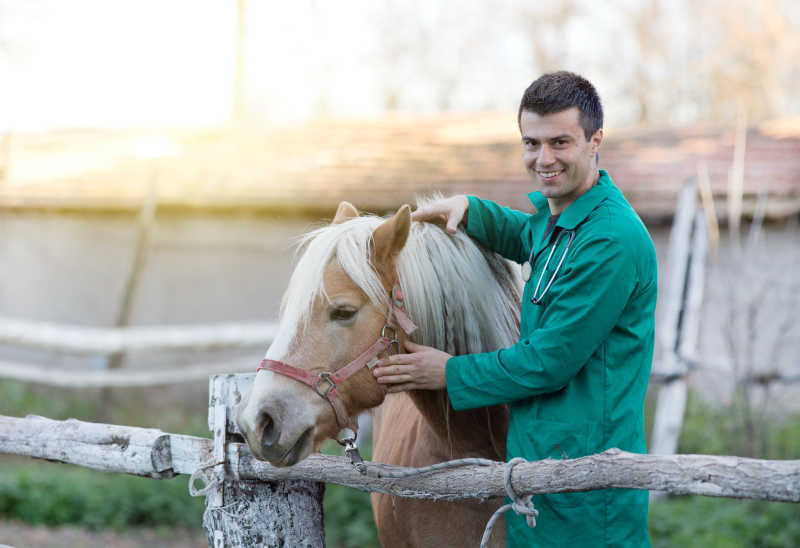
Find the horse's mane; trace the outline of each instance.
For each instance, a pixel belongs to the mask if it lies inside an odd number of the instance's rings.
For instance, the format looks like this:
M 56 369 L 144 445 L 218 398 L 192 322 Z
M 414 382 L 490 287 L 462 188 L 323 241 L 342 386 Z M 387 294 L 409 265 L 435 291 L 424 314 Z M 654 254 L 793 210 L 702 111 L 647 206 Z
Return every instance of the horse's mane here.
M 522 286 L 518 267 L 484 248 L 460 230 L 454 236 L 435 224 L 414 222 L 411 226 L 409 237 L 397 260 L 397 273 L 410 317 L 419 326 L 411 338 L 415 342 L 440 349 L 452 355 L 485 352 L 511 346 L 519 337 L 519 304 Z M 372 233 L 385 219 L 368 215 L 321 227 L 306 234 L 300 240 L 301 255 L 290 281 L 281 308 L 281 331 L 293 332 L 309 321 L 313 304 L 318 297 L 325 296 L 324 275 L 327 265 L 335 259 L 379 310 L 389 311 L 390 302 L 380 278 L 371 263 Z M 496 437 L 507 421 L 507 410 L 478 409 L 455 415 L 445 391 L 416 390 L 409 393 L 420 411 L 440 433 L 452 459 L 456 453 L 458 442 L 454 434 L 488 438 L 494 452 L 486 456 L 503 460 L 505 443 Z M 421 206 L 434 198 L 419 200 Z
M 410 318 L 420 327 L 411 337 L 415 342 L 440 349 L 453 355 L 484 352 L 510 346 L 519 339 L 519 302 L 521 295 L 521 282 L 517 267 L 488 251 L 461 231 L 453 236 L 435 224 L 413 222 L 408 240 L 397 261 L 397 270 Z M 281 313 L 281 327 L 299 326 L 299 322 L 308 320 L 313 303 L 318 296 L 325 295 L 324 272 L 331 260 L 336 259 L 351 279 L 356 283 L 379 310 L 389 310 L 390 303 L 380 279 L 370 261 L 373 231 L 385 220 L 376 216 L 360 216 L 338 224 L 330 224 L 310 232 L 301 238 L 302 254 L 295 269 L 284 297 Z M 419 200 L 423 206 L 429 200 Z

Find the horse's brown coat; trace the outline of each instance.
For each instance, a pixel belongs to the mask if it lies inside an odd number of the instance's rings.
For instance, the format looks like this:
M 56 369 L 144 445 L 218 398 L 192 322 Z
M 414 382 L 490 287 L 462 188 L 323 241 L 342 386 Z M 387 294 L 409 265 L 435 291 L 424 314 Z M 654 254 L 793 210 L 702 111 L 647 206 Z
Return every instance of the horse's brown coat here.
M 373 461 L 412 467 L 418 467 L 462 457 L 480 457 L 503 461 L 509 409 L 504 406 L 455 413 L 450 405 L 445 391 L 417 391 L 386 396 L 385 390 L 365 368 L 339 387 L 349 412 L 354 414 L 383 403 L 374 413 Z M 358 354 L 376 338 L 384 321 L 379 311 L 369 303 L 367 297 L 334 260 L 325 269 L 326 298 L 314 303 L 310 321 L 302 333 L 298 332 L 285 360 L 295 366 L 317 371 L 338 369 Z M 503 501 L 439 502 L 399 498 L 381 494 L 372 494 L 373 511 L 381 543 L 387 547 L 478 546 L 486 521 Z M 380 276 L 387 295 L 396 281 L 395 260 L 407 240 L 410 227 L 410 208 L 404 206 L 391 218 L 381 224 L 373 233 L 372 264 Z M 255 416 L 263 411 L 263 405 L 251 389 L 240 409 L 240 416 L 252 418 L 239 422 L 255 456 L 261 454 L 260 424 Z M 331 409 L 318 408 L 313 447 L 317 449 L 324 438 L 336 436 L 338 428 Z M 356 320 L 347 331 L 327 319 L 331 302 L 345 302 L 359 309 Z M 343 222 L 358 214 L 352 205 L 342 202 L 333 223 Z M 491 546 L 502 546 L 505 542 L 504 522 L 502 518 L 494 529 Z M 290 437 L 280 449 L 300 459 L 305 458 L 309 451 L 292 449 L 296 440 Z M 308 391 L 307 387 L 297 383 L 297 391 Z M 292 404 L 306 402 L 304 394 Z M 293 464 L 281 458 L 276 465 Z M 282 390 L 287 386 L 281 378 Z M 279 406 L 292 405 L 283 401 Z
M 508 413 L 504 406 L 455 414 L 447 403 L 450 415 L 449 440 L 444 409 L 441 403 L 443 391 L 424 394 L 420 391 L 412 394 L 390 394 L 374 414 L 373 459 L 378 462 L 414 467 L 420 467 L 456 458 L 469 457 L 480 457 L 503 461 L 505 457 L 505 441 Z M 487 521 L 503 501 L 438 502 L 403 498 L 375 493 L 371 495 L 374 516 L 382 545 L 386 547 L 415 546 L 477 546 Z M 503 546 L 505 542 L 504 520 L 500 520 L 492 536 L 492 546 Z

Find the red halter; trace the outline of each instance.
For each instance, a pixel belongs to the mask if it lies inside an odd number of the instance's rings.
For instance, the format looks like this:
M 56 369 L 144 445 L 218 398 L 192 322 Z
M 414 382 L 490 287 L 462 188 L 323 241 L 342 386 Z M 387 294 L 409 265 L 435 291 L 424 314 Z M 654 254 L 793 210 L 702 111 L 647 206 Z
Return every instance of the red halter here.
M 398 285 L 392 288 L 392 304 L 379 338 L 366 350 L 346 365 L 335 372 L 324 372 L 317 374 L 276 360 L 264 359 L 260 363 L 256 371 L 268 370 L 297 380 L 313 388 L 318 395 L 330 403 L 333 409 L 340 427 L 350 429 L 357 437 L 358 422 L 349 414 L 338 390 L 338 386 L 365 366 L 371 369 L 376 365 L 379 355 L 394 345 L 396 353 L 401 352 L 397 332 L 398 325 L 408 336 L 417 328 L 406 313 L 403 294 Z M 389 329 L 392 333 L 391 338 L 386 335 Z

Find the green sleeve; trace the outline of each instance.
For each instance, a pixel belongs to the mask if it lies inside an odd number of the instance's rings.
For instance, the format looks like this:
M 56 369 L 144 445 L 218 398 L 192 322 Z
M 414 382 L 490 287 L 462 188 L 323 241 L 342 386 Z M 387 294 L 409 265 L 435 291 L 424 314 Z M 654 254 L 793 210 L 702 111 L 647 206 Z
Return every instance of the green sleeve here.
M 487 353 L 458 356 L 447 360 L 446 379 L 448 393 L 454 408 L 458 410 L 510 402 L 560 390 L 578 373 L 606 338 L 617 323 L 636 286 L 637 280 L 636 264 L 631 250 L 610 239 L 593 239 L 575 250 L 564 264 L 563 270 L 549 290 L 540 327 L 509 348 Z M 523 306 L 536 306 L 524 301 Z
M 529 245 L 522 242 L 531 242 L 529 234 L 530 230 L 529 215 L 525 213 L 505 207 L 500 206 L 493 202 L 468 195 L 469 204 L 466 228 L 467 234 L 481 242 L 484 246 L 515 262 L 521 263 L 527 258 L 527 254 L 530 250 Z

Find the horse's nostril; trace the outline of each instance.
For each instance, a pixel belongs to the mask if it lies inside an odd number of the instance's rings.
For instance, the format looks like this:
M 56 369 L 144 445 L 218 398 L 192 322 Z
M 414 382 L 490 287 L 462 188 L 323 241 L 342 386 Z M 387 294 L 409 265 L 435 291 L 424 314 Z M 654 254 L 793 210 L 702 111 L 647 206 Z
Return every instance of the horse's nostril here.
M 271 416 L 267 413 L 263 413 L 261 420 L 262 427 L 261 434 L 261 444 L 265 447 L 269 447 L 275 444 L 279 436 L 279 430 Z

